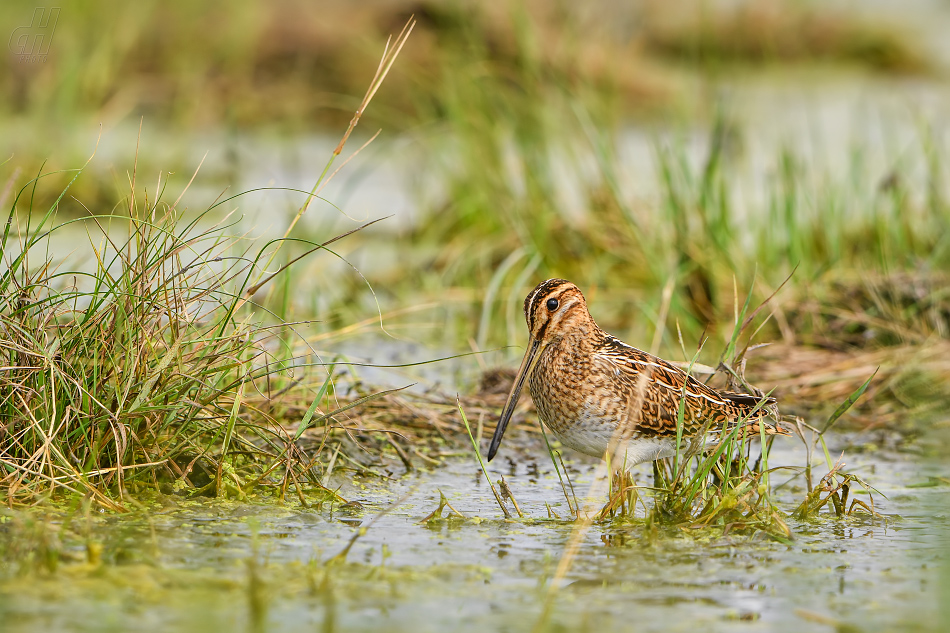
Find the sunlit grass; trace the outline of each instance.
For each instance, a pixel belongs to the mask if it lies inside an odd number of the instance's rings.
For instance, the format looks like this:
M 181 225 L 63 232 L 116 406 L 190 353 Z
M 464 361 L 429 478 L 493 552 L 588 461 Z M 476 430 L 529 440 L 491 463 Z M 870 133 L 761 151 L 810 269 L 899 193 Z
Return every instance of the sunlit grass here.
M 136 191 L 133 184 L 126 215 L 85 219 L 88 242 L 84 250 L 94 264 L 90 269 L 66 270 L 50 250 L 62 231 L 74 231 L 80 219 L 57 225 L 55 205 L 40 219 L 16 211 L 25 201 L 18 197 L 10 210 L 2 247 L 5 269 L 0 277 L 2 344 L 6 367 L 0 378 L 3 426 L 0 459 L 6 503 L 30 500 L 43 493 L 64 490 L 87 495 L 116 509 L 131 482 L 154 484 L 165 482 L 220 494 L 245 494 L 271 472 L 278 456 L 287 455 L 281 471 L 291 477 L 306 476 L 296 454 L 287 454 L 288 440 L 261 415 L 251 414 L 261 403 L 261 392 L 289 381 L 273 340 L 278 331 L 248 310 L 239 309 L 259 255 L 228 234 L 229 223 L 208 226 L 205 216 L 183 223 L 174 203 L 165 202 L 159 194 Z M 42 175 L 19 190 L 22 198 L 42 184 Z

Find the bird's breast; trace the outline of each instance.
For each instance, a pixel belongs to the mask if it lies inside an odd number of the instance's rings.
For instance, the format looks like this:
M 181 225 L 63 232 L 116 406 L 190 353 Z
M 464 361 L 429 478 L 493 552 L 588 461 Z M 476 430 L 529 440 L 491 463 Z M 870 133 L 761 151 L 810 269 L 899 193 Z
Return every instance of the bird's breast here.
M 561 346 L 545 348 L 529 380 L 528 388 L 542 421 L 553 431 L 561 442 L 573 450 L 593 456 L 602 456 L 610 444 L 621 418 L 621 405 L 598 381 L 591 371 L 590 357 L 578 350 Z

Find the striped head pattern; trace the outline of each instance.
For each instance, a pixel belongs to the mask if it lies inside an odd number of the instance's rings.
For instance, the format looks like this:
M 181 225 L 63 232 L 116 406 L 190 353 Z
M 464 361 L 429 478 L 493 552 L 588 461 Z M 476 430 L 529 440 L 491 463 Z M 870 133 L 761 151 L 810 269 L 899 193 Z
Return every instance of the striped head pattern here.
M 549 279 L 539 284 L 526 298 L 524 304 L 524 313 L 530 335 L 533 340 L 547 342 L 558 339 L 567 332 L 579 328 L 596 327 L 589 313 L 584 296 L 575 284 L 562 279 Z

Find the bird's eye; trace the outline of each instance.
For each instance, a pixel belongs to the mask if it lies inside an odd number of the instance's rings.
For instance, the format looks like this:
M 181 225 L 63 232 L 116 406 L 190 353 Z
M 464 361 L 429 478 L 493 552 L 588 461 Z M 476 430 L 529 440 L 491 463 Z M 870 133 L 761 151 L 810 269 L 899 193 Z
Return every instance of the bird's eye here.
M 552 298 L 547 301 L 546 306 L 549 311 L 553 311 L 557 309 L 559 304 L 557 299 L 553 298 Z

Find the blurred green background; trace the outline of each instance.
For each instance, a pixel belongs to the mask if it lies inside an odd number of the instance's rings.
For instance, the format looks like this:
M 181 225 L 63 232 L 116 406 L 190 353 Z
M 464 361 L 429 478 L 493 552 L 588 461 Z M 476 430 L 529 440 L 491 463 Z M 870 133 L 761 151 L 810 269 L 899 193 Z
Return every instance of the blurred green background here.
M 659 352 L 672 360 L 689 360 L 703 340 L 700 362 L 715 366 L 748 294 L 753 306 L 774 295 L 739 344 L 771 343 L 748 353 L 748 377 L 776 392 L 783 412 L 821 421 L 877 370 L 868 392 L 836 429 L 877 430 L 857 437 L 851 452 L 900 447 L 914 466 L 920 453 L 943 475 L 950 380 L 950 4 L 947 0 L 633 0 L 624 3 L 523 0 L 224 1 L 61 2 L 55 7 L 17 0 L 0 3 L 0 34 L 9 39 L 0 70 L 0 207 L 13 210 L 14 232 L 37 231 L 35 220 L 55 205 L 57 222 L 94 217 L 51 235 L 45 255 L 68 285 L 68 271 L 94 269 L 98 227 L 126 232 L 131 182 L 139 200 L 179 202 L 183 222 L 228 220 L 240 256 L 287 232 L 370 84 L 388 38 L 414 19 L 413 32 L 333 169 L 381 129 L 381 134 L 345 166 L 292 230 L 291 237 L 317 243 L 378 217 L 391 217 L 291 266 L 258 295 L 255 318 L 296 323 L 281 331 L 285 357 L 319 352 L 374 364 L 400 364 L 485 350 L 489 353 L 387 373 L 367 367 L 350 367 L 350 380 L 475 392 L 482 370 L 515 363 L 526 337 L 520 306 L 527 291 L 545 277 L 565 277 L 580 285 L 600 326 L 638 347 L 648 348 L 659 330 Z M 303 253 L 309 246 L 291 242 L 280 250 L 269 271 Z M 947 477 L 934 475 L 920 486 L 943 487 Z M 936 526 L 945 509 L 923 509 Z M 47 263 L 31 253 L 33 271 Z

